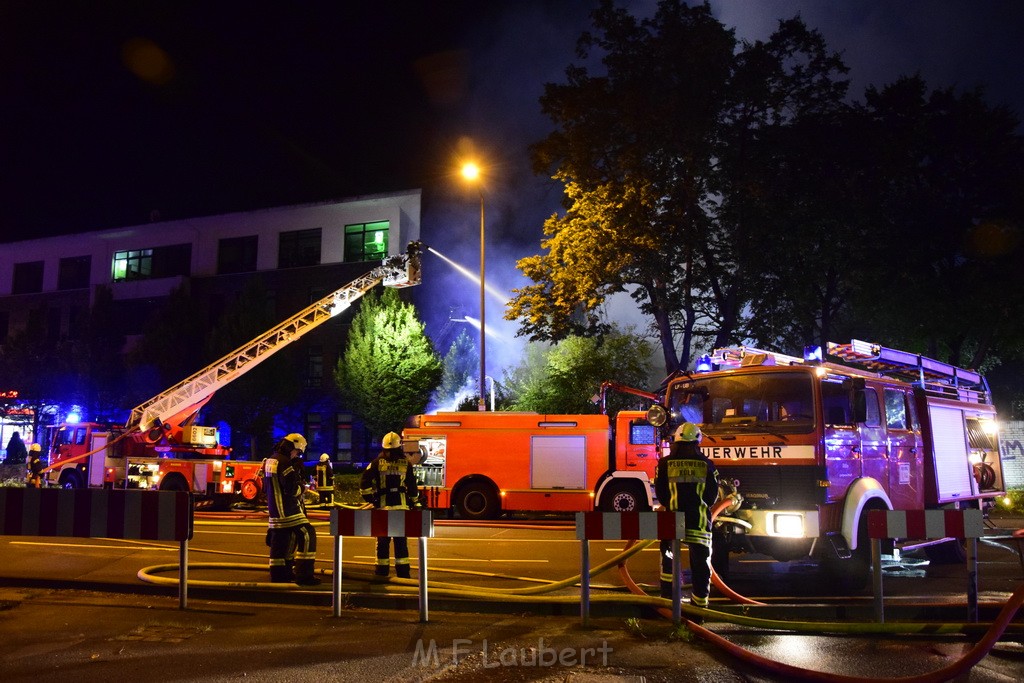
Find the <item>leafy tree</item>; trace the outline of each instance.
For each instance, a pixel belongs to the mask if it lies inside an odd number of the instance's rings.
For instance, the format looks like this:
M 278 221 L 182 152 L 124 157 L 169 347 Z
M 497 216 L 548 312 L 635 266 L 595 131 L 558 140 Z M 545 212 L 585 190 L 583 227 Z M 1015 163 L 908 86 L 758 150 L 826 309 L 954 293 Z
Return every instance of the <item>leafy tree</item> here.
M 479 367 L 479 352 L 476 344 L 464 328 L 452 343 L 443 361 L 443 371 L 440 384 L 436 392 L 436 403 L 443 405 L 447 405 L 455 401 L 462 395 L 474 376 Z
M 401 301 L 396 290 L 386 288 L 381 296 L 372 291 L 361 299 L 359 310 L 353 319 L 345 350 L 335 372 L 335 379 L 346 401 L 362 419 L 371 433 L 380 437 L 387 432 L 400 430 L 409 416 L 423 412 L 433 391 L 437 388 L 443 373 L 441 361 L 412 305 Z
M 605 73 L 593 76 L 586 67 L 573 65 L 566 70 L 568 84 L 546 84 L 541 107 L 557 129 L 532 149 L 535 171 L 549 173 L 566 188 L 565 212 L 545 221 L 544 254 L 522 259 L 518 265 L 534 283 L 519 290 L 506 315 L 521 322 L 520 332 L 534 339 L 560 339 L 570 334 L 607 332 L 597 312 L 609 294 L 630 290 L 642 313 L 651 315 L 668 371 L 687 365 L 695 335 L 721 345 L 741 332 L 741 313 L 759 283 L 751 267 L 761 253 L 754 237 L 767 231 L 767 221 L 755 222 L 746 197 L 760 160 L 750 151 L 770 140 L 766 133 L 807 112 L 828 109 L 846 88 L 836 77 L 846 68 L 798 18 L 784 23 L 767 43 L 745 44 L 738 51 L 733 33 L 714 18 L 707 4 L 689 7 L 680 0 L 660 0 L 653 18 L 639 21 L 607 0 L 594 12 L 594 32 L 582 35 L 578 49 L 580 59 L 599 52 Z
M 1024 341 L 1024 331 L 1017 322 L 1024 313 L 1024 277 L 1020 269 L 1024 216 L 1024 142 L 1017 131 L 1021 121 L 1005 107 L 986 105 L 980 88 L 959 93 L 949 88 L 930 92 L 921 77 L 901 79 L 881 90 L 867 89 L 865 110 L 873 125 L 871 138 L 879 170 L 873 242 L 878 248 L 862 298 L 857 302 L 863 318 L 873 309 L 879 331 L 910 348 L 957 365 L 980 368 L 1000 353 L 1018 356 Z
M 227 422 L 232 428 L 232 446 L 240 453 L 239 446 L 247 444 L 249 459 L 256 459 L 271 449 L 274 420 L 281 408 L 294 402 L 301 391 L 301 384 L 290 349 L 283 349 L 264 360 L 260 365 L 219 389 L 207 408 L 209 420 Z M 224 356 L 245 343 L 261 335 L 278 323 L 275 313 L 267 304 L 267 291 L 258 278 L 250 279 L 235 301 L 218 319 L 218 323 L 211 331 L 205 349 L 208 363 Z
M 624 333 L 613 327 L 610 333 L 601 338 L 570 336 L 551 346 L 532 344 L 528 346 L 526 355 L 520 365 L 507 372 L 505 382 L 515 396 L 511 406 L 512 410 L 525 410 L 548 413 L 585 414 L 598 412 L 599 406 L 591 400 L 599 391 L 602 383 L 610 379 L 626 385 L 641 388 L 650 384 L 652 346 L 647 340 L 637 336 L 630 331 Z M 610 392 L 607 397 L 607 410 L 612 414 L 635 404 L 636 398 Z

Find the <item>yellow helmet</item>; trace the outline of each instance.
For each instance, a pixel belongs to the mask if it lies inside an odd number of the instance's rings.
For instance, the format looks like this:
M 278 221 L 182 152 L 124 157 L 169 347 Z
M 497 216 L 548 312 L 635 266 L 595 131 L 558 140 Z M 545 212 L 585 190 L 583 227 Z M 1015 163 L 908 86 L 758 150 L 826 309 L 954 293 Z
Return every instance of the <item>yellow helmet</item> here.
M 284 440 L 290 441 L 296 449 L 303 453 L 305 452 L 307 444 L 306 439 L 301 434 L 293 433 L 284 437 Z
M 400 436 L 394 432 L 390 432 L 384 436 L 382 440 L 382 448 L 388 450 L 401 447 L 402 442 Z
M 684 422 L 677 429 L 674 436 L 674 441 L 691 442 L 700 442 L 702 435 L 701 431 L 698 425 L 690 422 Z
M 34 452 L 39 452 L 41 451 L 41 447 L 38 443 L 34 443 L 29 446 L 29 451 Z
M 322 453 L 319 459 L 320 462 L 328 462 L 330 458 L 328 457 L 330 456 L 326 453 Z

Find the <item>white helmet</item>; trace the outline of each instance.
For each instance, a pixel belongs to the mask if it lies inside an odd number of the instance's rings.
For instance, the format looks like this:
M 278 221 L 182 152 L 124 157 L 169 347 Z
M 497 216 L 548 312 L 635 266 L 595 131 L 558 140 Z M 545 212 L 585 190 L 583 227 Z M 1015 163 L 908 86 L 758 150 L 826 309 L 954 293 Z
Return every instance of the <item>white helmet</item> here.
M 674 441 L 691 442 L 700 442 L 702 435 L 701 431 L 698 425 L 690 422 L 684 422 L 676 430 L 674 436 Z

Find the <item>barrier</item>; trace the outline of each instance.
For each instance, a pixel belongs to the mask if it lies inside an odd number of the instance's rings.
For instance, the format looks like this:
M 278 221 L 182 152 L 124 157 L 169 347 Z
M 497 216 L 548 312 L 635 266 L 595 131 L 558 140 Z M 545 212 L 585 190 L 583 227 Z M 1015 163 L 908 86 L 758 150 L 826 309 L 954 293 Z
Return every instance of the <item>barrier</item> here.
M 966 560 L 968 577 L 967 599 L 968 607 L 968 620 L 973 623 L 978 622 L 977 539 L 984 534 L 983 514 L 980 509 L 962 510 L 869 510 L 867 519 L 868 535 L 872 543 L 872 556 L 875 614 L 878 621 L 884 624 L 884 610 L 881 565 L 881 539 L 943 539 L 947 538 L 967 540 L 967 556 Z
M 590 567 L 589 544 L 590 540 L 672 540 L 673 579 L 672 584 L 673 622 L 677 627 L 681 622 L 681 599 L 680 540 L 685 534 L 684 514 L 680 512 L 656 512 L 628 512 L 616 513 L 594 512 L 577 512 L 575 518 L 576 536 L 581 542 L 581 617 L 584 626 L 589 624 L 590 601 Z
M 428 622 L 427 557 L 426 539 L 434 537 L 433 516 L 430 510 L 390 510 L 334 508 L 331 512 L 330 526 L 331 534 L 335 538 L 334 549 L 332 591 L 333 615 L 339 618 L 341 614 L 342 540 L 346 536 L 375 537 L 417 537 L 419 541 L 419 594 L 420 622 Z
M 194 526 L 193 499 L 189 492 L 82 489 L 75 490 L 24 488 L 0 488 L 0 534 L 51 537 L 104 538 L 179 542 L 179 607 L 187 609 L 188 540 L 192 539 Z

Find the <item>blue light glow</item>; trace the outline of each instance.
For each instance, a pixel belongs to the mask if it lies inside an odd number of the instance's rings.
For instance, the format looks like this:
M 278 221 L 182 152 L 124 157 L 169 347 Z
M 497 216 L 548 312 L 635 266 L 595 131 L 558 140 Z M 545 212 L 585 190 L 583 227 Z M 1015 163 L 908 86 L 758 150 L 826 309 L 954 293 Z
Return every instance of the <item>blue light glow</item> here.
M 711 360 L 709 355 L 705 354 L 698 359 L 695 366 L 695 372 L 709 372 L 713 370 Z

